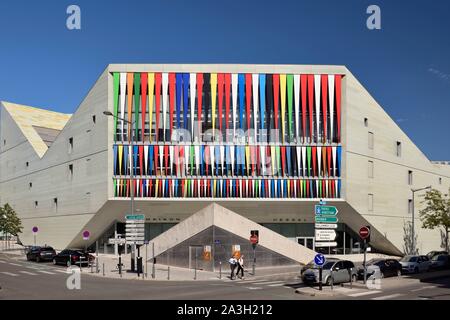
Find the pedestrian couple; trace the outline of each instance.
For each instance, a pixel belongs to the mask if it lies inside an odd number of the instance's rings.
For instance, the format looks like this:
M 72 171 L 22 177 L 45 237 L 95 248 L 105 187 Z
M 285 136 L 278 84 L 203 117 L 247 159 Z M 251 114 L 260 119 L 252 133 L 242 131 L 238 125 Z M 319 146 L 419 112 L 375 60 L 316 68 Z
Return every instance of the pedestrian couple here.
M 235 275 L 234 273 L 237 267 L 236 277 L 237 275 L 240 279 L 244 279 L 244 255 L 241 255 L 239 258 L 235 255 L 231 257 L 229 261 L 231 270 L 231 274 L 230 277 L 232 281 L 235 277 Z M 239 274 L 240 272 L 240 276 Z

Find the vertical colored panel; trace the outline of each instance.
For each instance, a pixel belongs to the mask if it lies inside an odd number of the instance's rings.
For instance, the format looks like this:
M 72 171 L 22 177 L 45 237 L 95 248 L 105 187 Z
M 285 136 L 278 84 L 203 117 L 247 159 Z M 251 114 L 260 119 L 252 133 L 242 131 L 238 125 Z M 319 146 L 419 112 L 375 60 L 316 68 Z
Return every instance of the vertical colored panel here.
M 295 127 L 296 141 L 300 141 L 301 134 L 300 131 L 300 75 L 294 75 L 294 93 L 295 113 Z
M 254 127 L 253 125 L 254 131 L 254 140 L 255 144 L 257 141 L 257 136 L 258 130 L 257 121 L 258 117 L 257 112 L 258 114 L 259 96 L 258 88 L 259 86 L 259 78 L 258 74 L 253 74 L 252 76 L 253 96 L 253 117 Z
M 324 176 L 328 176 L 329 174 L 329 172 L 327 170 L 327 149 L 326 147 L 322 147 L 322 159 Z
M 320 142 L 320 97 L 321 89 L 320 91 L 321 85 L 320 87 L 321 81 L 321 76 L 319 75 L 314 75 L 314 86 L 315 98 L 316 124 L 316 137 L 315 142 L 318 143 Z
M 327 134 L 328 130 L 327 123 L 327 113 L 328 107 L 327 103 L 328 93 L 328 77 L 327 75 L 323 75 L 321 76 L 322 86 L 322 107 L 323 125 L 322 123 L 323 129 L 323 142 L 326 143 L 327 139 Z
M 271 141 L 271 123 L 272 111 L 274 107 L 273 90 L 273 77 L 271 74 L 267 74 L 266 77 L 266 88 L 265 92 L 267 97 L 266 104 L 266 127 L 268 136 L 266 141 L 269 142 Z
M 194 140 L 194 129 L 195 113 L 195 109 L 196 89 L 197 89 L 196 84 L 197 74 L 191 72 L 190 77 L 190 104 L 191 126 L 191 137 L 193 142 Z
M 155 118 L 156 142 L 160 141 L 159 138 L 160 118 L 161 95 L 162 75 L 161 73 L 160 73 L 156 73 L 155 76 Z
M 203 88 L 204 99 L 203 100 L 204 117 L 203 124 L 205 124 L 208 128 L 209 126 L 209 118 L 211 98 L 210 95 L 211 95 L 210 80 L 211 76 L 209 73 L 205 73 L 203 76 L 204 85 Z
M 260 142 L 264 142 L 263 139 L 263 129 L 268 129 L 267 127 L 265 128 L 265 118 L 266 98 L 266 90 L 265 92 L 266 84 L 266 75 L 264 74 L 260 74 L 259 77 L 260 98 L 260 120 L 261 138 Z
M 313 123 L 313 116 L 314 96 L 314 75 L 308 75 L 308 96 L 309 108 L 308 112 L 309 114 L 309 126 L 310 142 L 313 142 L 313 130 L 314 132 Z
M 307 160 L 308 166 L 307 164 L 308 168 L 308 176 L 311 177 L 311 147 L 307 147 Z
M 134 99 L 135 97 L 134 108 L 135 119 L 134 122 L 135 129 L 134 136 L 134 141 L 138 141 L 139 139 L 138 132 L 139 134 L 139 124 L 140 104 L 140 99 L 141 79 L 141 74 L 139 73 L 135 73 L 134 78 L 134 88 L 135 92 Z
M 142 113 L 141 118 L 142 116 L 141 135 L 141 141 L 144 142 L 145 136 L 145 126 L 147 114 L 147 99 L 148 79 L 148 74 L 146 73 L 142 73 L 141 76 L 141 107 Z
M 339 146 L 337 148 L 337 166 L 338 172 L 337 176 L 340 177 L 342 176 L 341 170 L 342 156 L 342 148 L 343 147 Z
M 149 103 L 148 101 L 149 109 L 148 107 L 149 115 L 149 140 L 151 143 L 152 139 L 152 130 L 153 118 L 154 98 L 155 76 L 154 73 L 149 73 L 148 76 L 148 95 Z
M 188 131 L 188 119 L 189 99 L 189 90 L 190 80 L 190 76 L 188 73 L 184 73 L 183 76 L 183 111 L 184 115 L 183 117 L 184 129 Z
M 225 105 L 226 109 L 225 116 L 225 125 L 227 131 L 229 129 L 230 109 L 230 104 L 231 84 L 231 74 L 225 74 Z
M 219 129 L 220 133 L 223 137 L 222 127 L 223 121 L 223 107 L 224 87 L 224 74 L 218 74 L 218 111 Z M 228 118 L 226 118 L 226 123 L 228 122 Z
M 233 137 L 237 136 L 236 135 L 236 126 L 237 110 L 238 84 L 238 75 L 236 74 L 232 74 L 232 103 L 233 113 L 232 111 L 233 117 Z
M 113 173 L 114 175 L 118 175 L 117 167 L 118 157 L 118 147 L 119 146 L 115 145 L 113 147 L 113 164 L 114 162 Z
M 181 127 L 181 102 L 183 86 L 183 74 L 177 72 L 176 76 L 175 93 L 176 91 L 175 97 L 176 95 L 176 129 L 180 129 Z
M 125 117 L 125 112 L 126 96 L 127 78 L 127 74 L 125 73 L 120 73 L 120 116 L 123 120 Z M 125 121 L 121 120 L 121 140 L 124 141 L 124 122 Z
M 313 176 L 318 176 L 317 171 L 317 165 L 316 167 L 317 159 L 317 147 L 313 146 L 312 149 L 312 160 L 313 172 Z
M 118 170 L 119 175 L 122 175 L 122 170 L 123 154 L 123 145 L 118 145 L 118 154 L 119 172 Z
M 322 149 L 321 147 L 317 147 L 317 152 L 318 168 L 318 175 L 319 177 L 323 176 L 322 171 L 321 165 L 322 161 Z
M 307 106 L 306 108 L 307 102 L 307 86 L 308 76 L 306 75 L 301 75 L 301 98 L 302 118 L 302 132 L 303 138 L 302 140 L 304 144 L 306 142 L 307 132 L 306 127 L 307 129 L 306 122 L 306 114 Z
M 198 129 L 198 135 L 199 141 L 201 141 L 202 123 L 202 106 L 203 86 L 203 74 L 198 72 L 197 77 L 197 103 L 198 109 L 197 113 Z
M 170 73 L 169 76 L 169 124 L 168 122 L 169 130 L 169 142 L 172 138 L 173 121 L 174 117 L 175 99 L 176 76 L 174 73 Z
M 294 79 L 293 75 L 287 75 L 287 82 L 288 102 L 288 126 L 289 142 L 292 142 L 293 136 L 292 124 L 293 122 L 293 99 L 294 83 Z
M 169 76 L 167 73 L 163 73 L 162 76 L 162 110 L 163 126 L 162 124 L 163 132 L 163 141 L 166 141 L 166 136 L 167 120 L 167 116 L 168 98 Z
M 239 86 L 239 121 L 240 129 L 244 129 L 243 123 L 244 109 L 245 86 L 245 75 L 243 74 L 239 74 L 238 84 Z
M 333 143 L 334 141 L 334 112 L 335 84 L 335 76 L 333 75 L 328 75 L 328 79 L 329 99 L 329 105 L 330 125 L 330 142 Z
M 128 129 L 128 141 L 131 141 L 131 128 L 130 124 L 132 121 L 132 117 L 133 97 L 133 90 L 134 74 L 132 73 L 128 73 L 127 76 L 127 103 L 128 121 L 129 121 L 127 125 Z
M 285 127 L 285 123 L 286 103 L 286 75 L 281 73 L 280 78 L 280 87 L 281 107 L 281 118 L 282 138 L 282 143 L 285 143 L 285 136 L 286 132 Z
M 113 76 L 113 80 L 114 108 L 114 120 L 113 118 L 114 124 L 114 141 L 117 141 L 117 125 L 118 119 L 117 121 L 118 113 L 119 95 L 120 75 L 119 73 L 114 73 Z
M 278 121 L 279 97 L 280 83 L 280 77 L 278 74 L 274 74 L 273 77 L 273 86 L 274 112 L 274 127 L 277 132 L 277 142 L 279 142 L 279 138 L 278 140 L 279 135 L 278 130 L 279 126 Z
M 337 130 L 337 142 L 341 142 L 341 79 L 342 79 L 340 75 L 336 75 L 335 79 L 336 95 L 336 102 Z
M 144 147 L 143 145 L 139 145 L 138 151 L 139 155 L 139 161 L 140 175 L 144 175 L 144 165 L 143 161 L 144 155 Z
M 212 110 L 211 114 L 213 137 L 215 137 L 215 133 L 216 115 L 217 94 L 217 74 L 213 72 L 210 76 L 211 99 L 211 110 Z

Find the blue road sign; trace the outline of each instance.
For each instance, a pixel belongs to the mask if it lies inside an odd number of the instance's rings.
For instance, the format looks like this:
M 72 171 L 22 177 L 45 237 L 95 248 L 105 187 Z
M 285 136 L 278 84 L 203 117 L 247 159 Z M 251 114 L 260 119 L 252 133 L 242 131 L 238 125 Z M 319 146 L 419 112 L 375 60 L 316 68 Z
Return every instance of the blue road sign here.
M 317 266 L 321 266 L 325 264 L 326 260 L 324 255 L 322 254 L 317 254 L 314 259 L 314 261 Z
M 218 239 L 217 239 L 215 240 L 214 241 L 215 244 L 219 244 L 222 242 Z

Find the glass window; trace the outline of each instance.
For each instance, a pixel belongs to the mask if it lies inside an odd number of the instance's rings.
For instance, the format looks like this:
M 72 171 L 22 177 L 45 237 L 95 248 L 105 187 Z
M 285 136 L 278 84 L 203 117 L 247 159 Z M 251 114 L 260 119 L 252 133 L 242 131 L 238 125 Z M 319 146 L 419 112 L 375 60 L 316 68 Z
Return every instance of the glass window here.
M 374 162 L 372 161 L 368 161 L 368 176 L 369 178 L 373 178 L 374 176 Z
M 374 201 L 373 197 L 374 198 L 373 194 L 369 194 L 368 197 L 368 211 L 373 211 L 374 209 Z
M 368 135 L 368 148 L 371 150 L 375 149 L 374 148 L 374 134 L 373 132 L 369 132 Z

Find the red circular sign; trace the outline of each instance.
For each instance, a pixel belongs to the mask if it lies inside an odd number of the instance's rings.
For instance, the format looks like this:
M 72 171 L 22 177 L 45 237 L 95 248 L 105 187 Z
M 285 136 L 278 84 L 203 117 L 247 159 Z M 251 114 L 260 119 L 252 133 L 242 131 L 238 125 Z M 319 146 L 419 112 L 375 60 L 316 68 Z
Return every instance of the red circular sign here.
M 369 228 L 365 227 L 361 227 L 359 231 L 359 234 L 362 239 L 365 239 L 369 237 L 370 233 L 370 232 Z
M 253 234 L 250 238 L 251 243 L 253 244 L 257 244 L 258 242 L 258 236 L 254 235 Z

